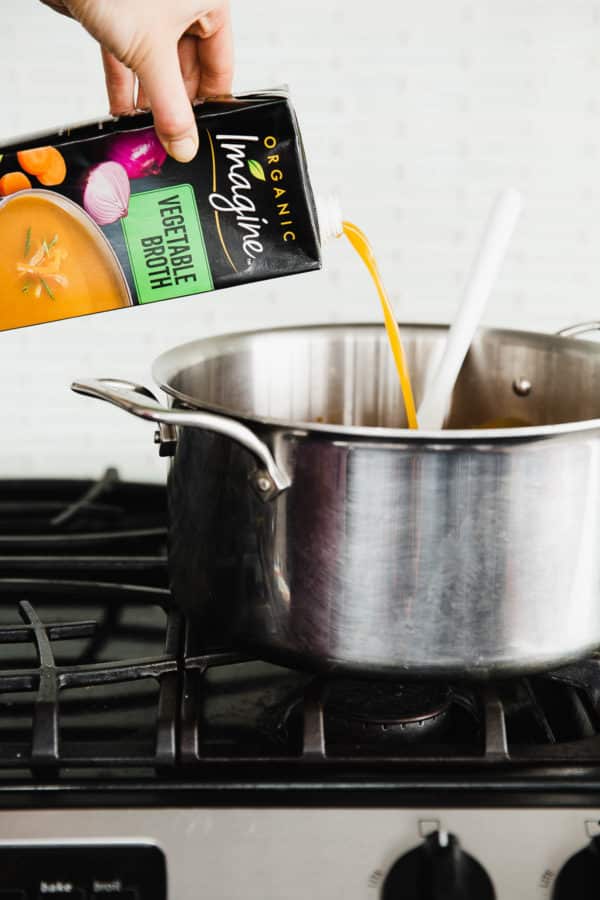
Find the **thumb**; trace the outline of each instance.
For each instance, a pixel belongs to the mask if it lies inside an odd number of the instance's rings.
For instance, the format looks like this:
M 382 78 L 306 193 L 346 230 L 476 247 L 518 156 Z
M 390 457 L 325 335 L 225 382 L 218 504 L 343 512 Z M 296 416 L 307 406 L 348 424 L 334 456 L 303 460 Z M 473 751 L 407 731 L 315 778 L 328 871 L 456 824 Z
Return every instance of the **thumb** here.
M 176 42 L 171 45 L 154 46 L 137 72 L 138 79 L 151 108 L 158 137 L 170 156 L 181 162 L 187 162 L 195 157 L 198 147 L 198 134 L 193 112 L 183 79 Z

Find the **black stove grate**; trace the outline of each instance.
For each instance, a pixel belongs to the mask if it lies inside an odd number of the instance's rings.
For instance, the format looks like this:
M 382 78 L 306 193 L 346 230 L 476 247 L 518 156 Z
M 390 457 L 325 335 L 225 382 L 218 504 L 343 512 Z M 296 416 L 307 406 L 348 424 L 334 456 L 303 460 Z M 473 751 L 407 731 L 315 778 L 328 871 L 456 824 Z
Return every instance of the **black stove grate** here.
M 182 628 L 182 618 L 171 608 L 167 584 L 165 491 L 159 486 L 122 483 L 113 468 L 97 481 L 17 480 L 0 482 L 0 766 L 6 769 L 26 766 L 35 772 L 62 767 L 171 767 L 176 763 Z
M 246 661 L 225 651 L 186 660 L 179 755 L 183 763 L 200 765 L 261 763 L 267 765 L 297 763 L 328 766 L 347 771 L 349 767 L 447 767 L 554 765 L 600 764 L 600 706 L 589 683 L 600 685 L 600 660 L 594 657 L 579 666 L 546 675 L 481 686 L 454 685 L 450 689 L 449 722 L 446 728 L 428 733 L 424 720 L 415 718 L 409 727 L 424 730 L 422 738 L 407 737 L 400 733 L 387 738 L 385 730 L 364 728 L 362 735 L 350 726 L 344 731 L 332 728 L 329 699 L 335 685 L 340 692 L 350 689 L 347 681 L 296 675 L 290 680 L 286 670 L 267 670 L 264 663 Z M 253 717 L 236 710 L 236 719 L 215 728 L 215 694 L 228 695 L 233 683 L 236 700 L 249 696 L 249 709 L 258 714 L 245 731 L 242 724 Z M 222 667 L 228 673 L 233 668 L 246 670 L 245 683 L 241 684 L 241 672 L 229 683 L 224 679 L 209 680 L 212 672 Z M 257 682 L 260 701 L 252 696 L 252 682 Z M 288 678 L 286 697 L 277 696 L 277 686 L 283 689 Z M 203 713 L 210 702 L 214 706 L 207 716 Z
M 482 686 L 394 685 L 337 678 L 330 679 L 275 666 L 233 649 L 208 651 L 171 604 L 167 578 L 165 490 L 159 486 L 121 483 L 113 469 L 98 481 L 6 481 L 0 483 L 0 781 L 11 772 L 27 770 L 34 779 L 48 772 L 90 771 L 97 778 L 113 770 L 145 772 L 152 781 L 201 776 L 208 772 L 235 772 L 250 767 L 258 779 L 279 771 L 346 773 L 356 770 L 435 771 L 539 768 L 545 771 L 600 764 L 600 658 L 595 656 L 558 672 Z
M 50 553 L 64 558 L 71 552 L 85 550 L 94 555 L 103 554 L 109 549 L 112 556 L 121 557 L 161 550 L 163 562 L 166 536 L 166 503 L 163 486 L 121 482 L 115 468 L 109 468 L 98 481 L 35 479 L 1 481 L 0 506 L 0 550 L 3 571 L 15 556 L 34 556 L 41 551 L 47 558 Z
M 23 624 L 12 623 L 0 625 L 0 656 L 6 666 L 8 649 L 12 650 L 10 667 L 0 669 L 0 766 L 21 766 L 25 762 L 34 769 L 46 766 L 99 765 L 137 765 L 170 766 L 176 762 L 179 691 L 179 649 L 181 638 L 181 618 L 171 612 L 159 626 L 143 625 L 146 610 L 155 619 L 169 593 L 163 589 L 129 587 L 85 582 L 52 582 L 52 592 L 46 582 L 26 579 L 0 579 L 0 598 L 17 595 L 30 598 L 15 602 Z M 69 598 L 79 605 L 81 593 L 94 605 L 94 618 L 57 619 L 43 615 L 49 600 L 60 600 L 61 614 Z M 156 643 L 156 627 L 163 647 L 157 654 L 119 659 L 104 651 L 120 642 Z M 137 610 L 142 624 L 129 624 L 120 621 L 125 609 Z M 36 660 L 28 660 L 23 645 L 34 650 Z M 60 657 L 74 656 L 73 662 L 62 662 Z

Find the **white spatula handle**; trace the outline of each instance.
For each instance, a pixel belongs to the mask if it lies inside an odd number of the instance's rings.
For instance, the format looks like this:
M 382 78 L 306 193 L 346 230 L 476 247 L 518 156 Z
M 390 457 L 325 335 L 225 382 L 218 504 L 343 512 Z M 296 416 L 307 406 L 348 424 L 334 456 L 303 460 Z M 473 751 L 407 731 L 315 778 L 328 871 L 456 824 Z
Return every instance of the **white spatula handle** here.
M 457 316 L 449 331 L 445 350 L 432 378 L 426 388 L 425 395 L 418 411 L 419 428 L 427 430 L 437 430 L 442 428 L 456 380 L 483 314 L 496 280 L 522 209 L 521 195 L 515 190 L 510 189 L 503 192 L 496 201 L 485 229 Z

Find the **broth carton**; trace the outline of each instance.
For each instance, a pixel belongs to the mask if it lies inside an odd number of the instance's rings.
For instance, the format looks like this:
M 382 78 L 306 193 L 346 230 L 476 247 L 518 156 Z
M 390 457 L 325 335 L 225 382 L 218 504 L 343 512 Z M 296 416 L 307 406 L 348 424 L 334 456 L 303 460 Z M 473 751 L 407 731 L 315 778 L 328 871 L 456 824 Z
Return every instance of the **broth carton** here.
M 295 113 L 284 90 L 202 102 L 194 108 L 200 137 L 198 156 L 184 165 L 168 158 L 157 137 L 149 114 L 109 120 L 18 140 L 0 149 L 0 330 L 155 302 L 321 268 L 320 239 L 316 209 Z

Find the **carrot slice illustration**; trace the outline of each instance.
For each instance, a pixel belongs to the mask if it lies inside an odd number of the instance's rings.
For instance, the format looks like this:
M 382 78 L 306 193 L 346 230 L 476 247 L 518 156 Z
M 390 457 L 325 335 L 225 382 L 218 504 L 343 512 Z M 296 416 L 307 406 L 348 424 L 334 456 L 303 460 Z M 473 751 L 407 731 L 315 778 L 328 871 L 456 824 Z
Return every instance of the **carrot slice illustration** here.
M 65 161 L 60 151 L 53 147 L 48 146 L 19 151 L 17 155 L 18 162 L 25 171 L 37 177 L 42 184 L 48 186 L 57 185 L 63 182 L 66 176 L 66 166 Z
M 31 189 L 32 185 L 30 180 L 24 173 L 16 171 L 4 174 L 0 179 L 0 196 L 7 196 L 22 190 Z

